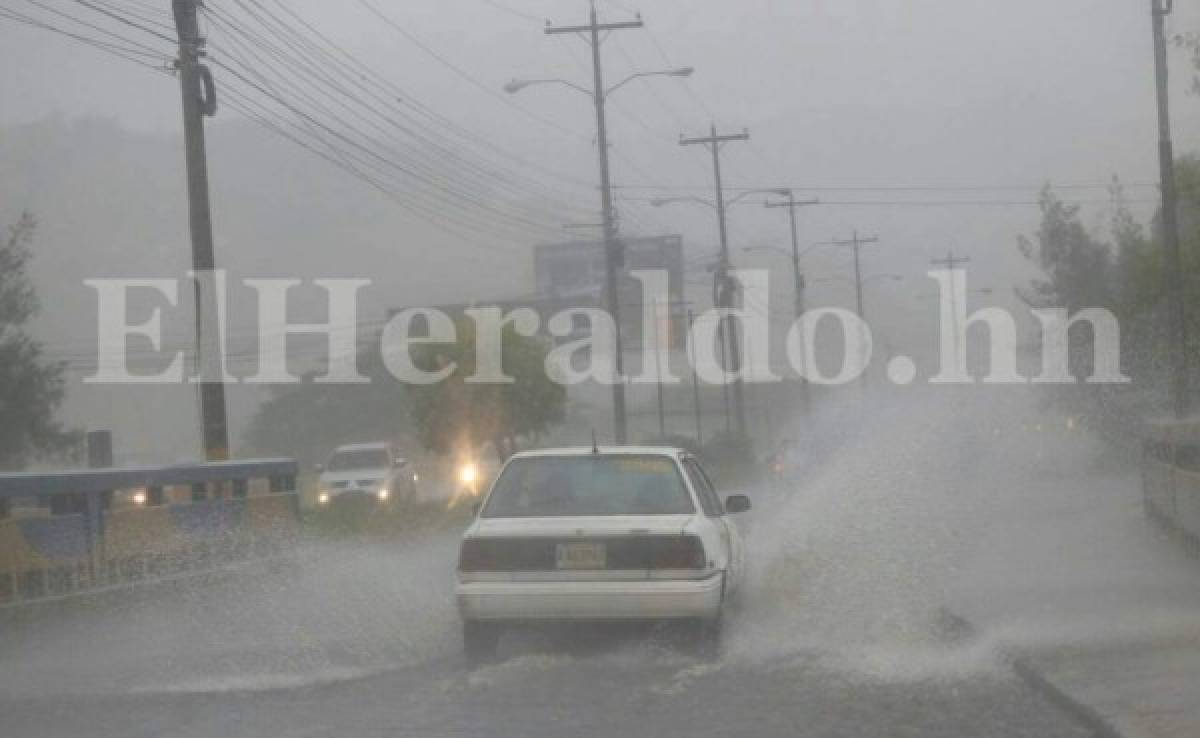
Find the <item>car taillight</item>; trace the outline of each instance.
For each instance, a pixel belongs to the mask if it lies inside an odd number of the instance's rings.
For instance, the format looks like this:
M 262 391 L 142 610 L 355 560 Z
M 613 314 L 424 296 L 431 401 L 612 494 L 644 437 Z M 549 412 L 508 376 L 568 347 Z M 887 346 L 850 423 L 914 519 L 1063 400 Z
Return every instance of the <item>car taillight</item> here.
M 696 536 L 679 536 L 660 539 L 660 543 L 653 559 L 653 569 L 704 569 L 706 565 L 706 557 L 702 541 Z

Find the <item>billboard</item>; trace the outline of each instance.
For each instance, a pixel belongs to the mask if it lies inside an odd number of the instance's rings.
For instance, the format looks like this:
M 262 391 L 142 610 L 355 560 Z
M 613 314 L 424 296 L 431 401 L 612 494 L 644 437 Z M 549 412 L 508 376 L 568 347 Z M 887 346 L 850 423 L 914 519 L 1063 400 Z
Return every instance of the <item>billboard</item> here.
M 667 304 L 658 308 L 658 314 L 662 316 L 662 338 L 673 348 L 683 348 L 686 332 L 686 307 L 683 296 L 684 266 L 682 239 L 678 234 L 654 237 L 620 238 L 624 248 L 624 262 L 618 271 L 618 297 L 620 310 L 622 345 L 627 350 L 635 350 L 641 346 L 643 299 L 641 284 L 629 275 L 632 270 L 663 270 L 667 271 L 668 297 Z M 595 240 L 537 245 L 534 251 L 534 276 L 538 298 L 571 307 L 603 308 L 607 304 L 605 294 L 605 254 L 603 241 Z

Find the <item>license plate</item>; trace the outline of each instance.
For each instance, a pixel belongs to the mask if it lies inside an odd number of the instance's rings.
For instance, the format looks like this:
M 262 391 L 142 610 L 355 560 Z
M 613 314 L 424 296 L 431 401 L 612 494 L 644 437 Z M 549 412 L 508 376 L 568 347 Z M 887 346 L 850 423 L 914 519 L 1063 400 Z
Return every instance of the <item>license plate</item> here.
M 556 565 L 558 569 L 603 569 L 606 565 L 606 547 L 604 543 L 559 543 L 556 547 Z

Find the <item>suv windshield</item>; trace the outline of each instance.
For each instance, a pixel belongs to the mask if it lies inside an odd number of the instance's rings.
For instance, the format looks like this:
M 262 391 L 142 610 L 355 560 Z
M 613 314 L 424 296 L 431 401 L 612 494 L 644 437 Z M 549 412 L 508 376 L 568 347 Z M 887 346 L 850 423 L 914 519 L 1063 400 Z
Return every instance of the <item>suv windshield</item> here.
M 364 450 L 350 450 L 336 452 L 330 460 L 327 466 L 328 471 L 341 471 L 361 469 L 374 469 L 385 468 L 390 464 L 387 452 L 381 449 L 366 449 Z
M 541 457 L 516 460 L 509 464 L 496 482 L 482 517 L 548 517 L 641 514 L 685 514 L 694 512 L 694 506 L 674 461 L 667 457 L 654 455 L 624 455 L 604 457 L 588 456 Z

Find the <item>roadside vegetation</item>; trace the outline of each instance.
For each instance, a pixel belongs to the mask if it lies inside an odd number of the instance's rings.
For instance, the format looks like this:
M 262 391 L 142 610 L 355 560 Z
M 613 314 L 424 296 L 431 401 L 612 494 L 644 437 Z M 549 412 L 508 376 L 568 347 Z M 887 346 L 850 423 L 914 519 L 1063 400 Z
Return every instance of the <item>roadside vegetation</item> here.
M 1088 426 L 1123 446 L 1134 442 L 1139 418 L 1167 412 L 1165 393 L 1147 393 L 1146 387 L 1167 387 L 1170 339 L 1166 332 L 1166 299 L 1160 215 L 1157 211 L 1148 223 L 1139 222 L 1132 213 L 1121 183 L 1115 179 L 1110 189 L 1111 205 L 1106 229 L 1086 228 L 1081 219 L 1079 206 L 1065 204 L 1048 185 L 1041 195 L 1041 224 L 1034 235 L 1020 239 L 1019 249 L 1044 275 L 1017 293 L 1030 307 L 1064 307 L 1072 312 L 1091 307 L 1107 308 L 1117 316 L 1121 327 L 1121 370 L 1134 381 L 1127 385 L 1088 385 L 1080 383 L 1046 389 L 1048 400 L 1062 411 L 1083 418 Z M 1176 167 L 1183 272 L 1194 275 L 1200 268 L 1200 154 L 1181 156 Z M 1200 356 L 1200 281 L 1185 281 L 1182 298 L 1187 316 L 1188 356 Z M 1092 370 L 1093 338 L 1090 331 L 1075 328 L 1069 338 L 1072 376 L 1083 380 Z

